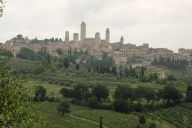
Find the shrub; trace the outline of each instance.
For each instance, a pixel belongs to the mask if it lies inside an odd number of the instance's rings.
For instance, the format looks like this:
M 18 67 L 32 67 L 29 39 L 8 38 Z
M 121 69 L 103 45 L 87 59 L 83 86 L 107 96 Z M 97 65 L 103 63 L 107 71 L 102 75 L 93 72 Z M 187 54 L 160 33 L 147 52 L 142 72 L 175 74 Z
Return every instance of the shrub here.
M 98 108 L 99 106 L 99 102 L 98 102 L 96 97 L 94 95 L 92 98 L 91 96 L 88 100 L 88 106 L 92 108 Z
M 127 100 L 123 99 L 116 99 L 113 105 L 115 110 L 115 111 L 125 113 L 127 113 L 131 111 L 131 106 L 129 102 Z
M 57 107 L 58 113 L 62 113 L 63 117 L 65 114 L 66 113 L 70 113 L 69 107 L 70 109 L 70 104 L 66 101 L 62 101 L 62 103 L 61 101 Z

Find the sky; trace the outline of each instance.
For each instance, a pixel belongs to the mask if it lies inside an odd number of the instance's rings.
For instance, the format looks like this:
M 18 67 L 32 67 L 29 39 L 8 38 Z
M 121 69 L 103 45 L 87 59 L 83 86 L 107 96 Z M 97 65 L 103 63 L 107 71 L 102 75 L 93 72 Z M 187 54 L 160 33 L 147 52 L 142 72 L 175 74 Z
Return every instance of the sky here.
M 141 45 L 144 43 L 149 43 L 151 47 L 158 48 L 168 48 L 175 51 L 179 48 L 192 48 L 192 0 L 5 0 L 7 1 L 3 17 L 0 18 L 0 42 L 4 43 L 5 41 L 14 37 L 18 34 L 21 34 L 30 38 L 36 38 L 41 39 L 54 37 L 65 38 L 65 31 L 70 31 L 70 38 L 72 39 L 73 33 L 80 32 L 80 22 L 85 21 L 87 25 L 87 37 L 94 37 L 96 32 L 100 32 L 102 38 L 105 38 L 105 31 L 108 26 L 111 32 L 111 42 L 115 42 L 119 41 L 121 36 L 124 36 L 125 43 L 132 43 L 137 45 Z

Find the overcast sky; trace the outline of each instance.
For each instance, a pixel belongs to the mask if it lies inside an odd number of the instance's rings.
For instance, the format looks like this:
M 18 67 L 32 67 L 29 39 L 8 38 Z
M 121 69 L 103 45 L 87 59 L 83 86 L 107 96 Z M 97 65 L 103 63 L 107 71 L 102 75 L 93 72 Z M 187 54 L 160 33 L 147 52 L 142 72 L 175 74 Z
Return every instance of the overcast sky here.
M 192 0 L 6 0 L 7 2 L 5 9 L 4 16 L 0 20 L 0 42 L 4 42 L 20 33 L 31 38 L 37 37 L 39 39 L 55 37 L 60 37 L 64 40 L 65 31 L 69 30 L 72 39 L 72 33 L 80 31 L 80 24 L 82 20 L 86 22 L 87 26 L 87 36 L 93 37 L 96 32 L 100 32 L 103 39 L 105 35 L 105 29 L 109 26 L 111 33 L 111 41 L 115 42 L 119 41 L 121 35 L 125 37 L 125 43 L 133 43 L 139 45 L 143 43 L 149 43 L 151 47 L 166 47 L 175 51 L 179 48 L 192 48 Z

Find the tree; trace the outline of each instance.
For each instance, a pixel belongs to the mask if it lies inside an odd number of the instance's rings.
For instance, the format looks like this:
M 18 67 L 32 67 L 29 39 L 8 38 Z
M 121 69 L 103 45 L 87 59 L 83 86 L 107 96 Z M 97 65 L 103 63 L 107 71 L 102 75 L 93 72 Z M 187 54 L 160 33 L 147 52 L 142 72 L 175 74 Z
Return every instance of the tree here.
M 12 72 L 11 72 L 9 67 L 6 66 L 9 59 L 6 57 L 0 56 L 0 127 L 3 128 L 9 128 L 7 127 L 14 128 L 27 128 L 31 127 L 36 128 L 40 128 L 44 127 L 43 124 L 44 124 L 42 118 L 38 112 L 37 112 L 35 107 L 31 100 L 32 92 L 27 89 L 21 82 L 19 79 L 12 75 Z
M 88 101 L 88 106 L 92 108 L 98 108 L 99 106 L 99 102 L 98 102 L 96 97 L 94 96 L 93 96 L 89 98 Z
M 129 75 L 129 71 L 127 67 L 124 68 L 124 73 L 127 78 Z
M 88 98 L 89 93 L 90 94 L 88 87 L 82 84 L 75 86 L 74 89 L 74 97 L 79 103 L 83 101 L 84 100 L 85 102 Z
M 57 55 L 61 55 L 60 56 L 64 54 L 64 51 L 63 53 L 62 49 L 59 48 L 55 51 L 59 54 Z
M 65 68 L 68 68 L 69 66 L 69 62 L 68 58 L 65 58 L 63 64 Z
M 100 123 L 99 128 L 103 128 L 102 116 L 101 118 L 100 116 Z
M 123 86 L 118 86 L 115 91 L 114 97 L 117 99 L 121 99 L 119 98 L 126 99 L 132 99 L 133 97 L 133 89 L 129 88 L 131 87 Z
M 41 86 L 37 86 L 35 90 L 35 94 L 34 101 L 45 101 L 46 97 L 46 89 L 45 88 Z
M 145 125 L 146 121 L 144 115 L 140 116 L 139 117 L 139 122 L 141 125 Z
M 3 10 L 5 6 L 4 4 L 6 3 L 2 1 L 4 0 L 0 0 L 0 16 L 1 18 L 3 14 Z
M 98 98 L 97 99 L 101 104 L 102 101 L 100 100 L 104 99 L 104 100 L 108 98 L 109 94 L 109 90 L 106 86 L 102 85 L 99 85 L 95 86 L 92 90 L 93 95 Z
M 173 75 L 168 75 L 166 79 L 166 80 L 171 81 L 176 81 L 178 79 Z
M 172 102 L 175 103 L 180 101 L 182 97 L 182 94 L 177 90 L 176 89 L 176 88 L 170 86 L 166 86 L 165 88 L 164 86 L 164 89 L 159 91 L 158 93 L 158 97 L 161 99 L 162 99 L 166 100 L 168 105 L 170 105 Z
M 32 50 L 28 48 L 23 47 L 23 49 L 22 47 L 20 51 L 17 55 L 17 57 L 21 58 L 22 59 L 30 60 L 34 61 L 37 60 L 37 56 L 35 52 Z
M 156 98 L 156 93 L 154 89 L 143 87 L 139 87 L 135 89 L 135 94 L 137 94 L 135 97 L 135 98 L 140 99 L 146 99 L 149 104 L 149 101 L 157 99 Z
M 63 117 L 65 114 L 66 113 L 70 113 L 70 109 L 68 108 L 70 108 L 70 104 L 66 101 L 62 101 L 62 103 L 61 101 L 57 107 L 58 113 L 62 113 Z
M 149 126 L 149 128 L 157 128 L 157 127 L 155 123 L 151 123 Z
M 123 77 L 123 67 L 121 66 L 119 66 L 119 76 L 122 77 Z
M 76 64 L 75 68 L 77 69 L 75 70 L 79 70 L 80 69 L 80 65 L 78 64 Z
M 59 91 L 62 96 L 68 98 L 73 98 L 74 96 L 74 90 L 72 89 L 63 88 Z
M 5 56 L 9 58 L 14 56 L 12 52 L 10 51 L 5 50 L 7 49 L 0 48 L 0 56 Z
M 192 102 L 192 86 L 188 86 L 186 94 L 186 101 L 188 102 Z
M 123 99 L 116 99 L 113 105 L 115 110 L 115 111 L 123 113 L 127 113 L 131 111 L 131 104 L 127 101 L 129 100 Z
M 141 72 L 140 75 L 143 76 L 145 74 L 146 68 L 142 66 L 141 68 Z

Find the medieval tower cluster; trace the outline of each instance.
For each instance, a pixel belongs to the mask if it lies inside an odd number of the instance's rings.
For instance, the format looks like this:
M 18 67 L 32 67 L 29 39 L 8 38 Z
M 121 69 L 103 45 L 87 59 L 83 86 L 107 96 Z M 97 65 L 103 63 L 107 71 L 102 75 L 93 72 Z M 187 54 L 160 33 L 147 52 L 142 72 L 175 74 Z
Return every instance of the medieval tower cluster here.
M 34 39 L 30 40 L 27 38 L 18 37 L 20 38 L 14 38 L 1 45 L 0 46 L 15 53 L 19 52 L 21 48 L 26 47 L 35 51 L 36 52 L 41 51 L 39 50 L 45 49 L 50 54 L 54 56 L 58 56 L 58 52 L 57 54 L 58 49 L 62 50 L 65 54 L 69 49 L 73 52 L 74 51 L 86 51 L 93 56 L 101 60 L 103 53 L 107 53 L 109 57 L 110 56 L 113 57 L 114 62 L 118 65 L 126 65 L 131 63 L 132 65 L 139 66 L 143 66 L 150 65 L 154 60 L 158 60 L 164 58 L 164 60 L 182 61 L 186 61 L 190 64 L 192 64 L 192 49 L 179 49 L 179 53 L 174 53 L 173 51 L 166 48 L 151 48 L 150 49 L 149 44 L 145 43 L 141 46 L 137 46 L 134 44 L 129 43 L 125 42 L 124 37 L 120 37 L 120 41 L 116 42 L 111 42 L 110 39 L 110 29 L 108 28 L 106 29 L 105 34 L 105 39 L 102 39 L 100 33 L 98 32 L 95 33 L 94 37 L 90 38 L 91 37 L 87 37 L 87 27 L 85 22 L 82 22 L 80 26 L 80 33 L 75 33 L 73 34 L 73 38 L 74 39 L 70 40 L 70 32 L 68 31 L 65 32 L 65 38 L 63 42 L 60 38 L 60 40 L 54 41 L 55 40 L 39 41 L 43 43 L 38 42 L 34 43 Z
M 77 49 L 82 48 L 82 49 L 85 48 L 97 48 L 101 45 L 99 44 L 109 44 L 110 42 L 110 31 L 108 27 L 106 30 L 105 35 L 105 39 L 103 40 L 102 41 L 101 36 L 99 32 L 96 32 L 94 38 L 91 38 L 87 37 L 86 23 L 84 22 L 82 22 L 80 26 L 80 34 L 79 36 L 79 33 L 74 33 L 73 36 L 73 40 L 70 41 L 69 36 L 70 38 L 69 31 L 66 31 L 65 35 L 65 39 L 64 43 L 67 45 L 77 44 L 76 45 Z M 123 43 L 124 41 L 123 37 L 121 37 L 120 42 Z M 80 38 L 78 37 L 80 36 Z

